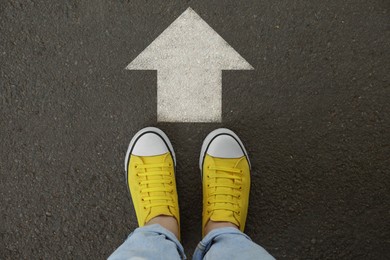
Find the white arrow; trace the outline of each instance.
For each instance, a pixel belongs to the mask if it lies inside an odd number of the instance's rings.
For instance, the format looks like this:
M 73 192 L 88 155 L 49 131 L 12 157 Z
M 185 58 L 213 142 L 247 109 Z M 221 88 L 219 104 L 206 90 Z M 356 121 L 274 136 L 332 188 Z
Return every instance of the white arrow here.
M 222 122 L 222 70 L 250 70 L 254 68 L 243 58 L 192 9 L 188 8 L 135 59 L 125 68 L 131 70 L 157 70 L 157 120 L 167 122 Z

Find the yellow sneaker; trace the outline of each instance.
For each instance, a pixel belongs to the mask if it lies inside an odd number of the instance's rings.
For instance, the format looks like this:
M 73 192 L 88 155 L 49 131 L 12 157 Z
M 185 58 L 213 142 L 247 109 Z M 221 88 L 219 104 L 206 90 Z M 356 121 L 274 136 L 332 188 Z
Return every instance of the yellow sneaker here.
M 220 128 L 210 133 L 205 139 L 202 146 L 200 157 L 200 167 L 202 175 L 203 193 L 202 233 L 209 220 L 216 221 L 230 222 L 238 226 L 241 231 L 244 231 L 246 220 L 249 200 L 250 184 L 250 162 L 246 151 L 240 139 L 235 133 L 228 129 Z
M 180 223 L 178 199 L 176 188 L 175 173 L 176 160 L 173 148 L 167 136 L 160 129 L 152 127 L 148 127 L 141 130 L 133 137 L 128 148 L 125 161 L 126 179 L 135 210 L 139 226 L 142 227 L 150 220 L 155 217 L 161 215 L 171 216 L 175 217 L 179 225 L 180 231 Z

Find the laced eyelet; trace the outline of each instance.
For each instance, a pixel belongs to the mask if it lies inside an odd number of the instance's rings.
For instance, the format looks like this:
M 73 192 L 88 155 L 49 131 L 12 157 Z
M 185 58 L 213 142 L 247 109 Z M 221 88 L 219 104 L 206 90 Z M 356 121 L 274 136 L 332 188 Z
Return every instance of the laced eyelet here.
M 139 165 L 134 165 L 134 169 L 135 167 L 137 170 L 138 166 Z
M 145 211 L 146 209 L 146 207 L 142 207 L 144 208 Z

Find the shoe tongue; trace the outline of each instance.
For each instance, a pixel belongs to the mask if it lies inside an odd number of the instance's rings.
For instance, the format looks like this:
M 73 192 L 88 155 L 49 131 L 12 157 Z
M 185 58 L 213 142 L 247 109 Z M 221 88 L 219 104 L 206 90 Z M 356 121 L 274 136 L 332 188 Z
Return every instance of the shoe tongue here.
M 230 210 L 214 210 L 211 215 L 210 219 L 213 221 L 223 221 L 230 222 L 238 226 L 240 226 L 239 222 L 236 217 L 234 212 Z M 215 160 L 217 165 L 222 163 L 223 162 L 224 163 L 226 167 L 235 167 L 237 160 L 231 160 L 227 161 L 226 159 L 222 158 L 215 158 L 214 160 Z M 232 179 L 220 178 L 217 177 L 216 180 L 217 184 L 227 185 L 231 185 L 235 182 Z M 232 188 L 226 187 L 219 187 L 218 186 L 217 191 L 226 194 L 231 194 L 234 192 Z M 231 200 L 234 198 L 230 195 L 215 195 L 215 199 L 218 200 Z M 228 209 L 232 207 L 232 204 L 228 203 L 216 203 L 216 206 L 220 206 Z
M 145 221 L 146 222 L 147 222 L 153 218 L 162 215 L 170 216 L 174 216 L 170 211 L 170 210 L 168 206 L 157 206 L 159 207 L 155 207 L 151 208 L 150 212 Z
M 238 226 L 239 228 L 240 224 L 236 218 L 235 219 L 234 213 L 233 211 L 223 210 L 214 210 L 210 218 L 212 221 L 216 221 L 216 222 L 220 221 L 226 222 L 230 222 Z
M 147 217 L 146 218 L 145 222 L 147 222 L 151 219 L 157 216 L 162 215 L 173 216 L 168 206 L 158 206 L 156 207 L 152 207 Z M 147 157 L 143 159 L 145 164 L 158 163 L 164 163 L 162 162 L 156 162 L 154 157 Z M 166 197 L 166 192 L 152 192 L 151 191 L 150 196 L 157 197 Z M 161 176 L 150 176 L 149 175 L 148 180 L 152 180 L 161 179 Z M 153 188 L 158 187 L 165 184 L 149 184 L 149 188 Z M 163 169 L 159 168 L 150 168 L 146 170 L 149 171 L 160 171 Z M 163 200 L 155 200 L 151 203 L 166 203 L 166 200 L 162 199 Z

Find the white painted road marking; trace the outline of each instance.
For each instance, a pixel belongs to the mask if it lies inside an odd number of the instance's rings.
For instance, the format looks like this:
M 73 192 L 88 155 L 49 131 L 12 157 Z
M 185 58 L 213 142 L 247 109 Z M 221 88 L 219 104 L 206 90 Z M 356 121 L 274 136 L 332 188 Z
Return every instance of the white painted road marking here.
M 222 70 L 250 70 L 254 68 L 243 58 L 192 9 L 189 8 L 181 15 L 125 68 L 131 70 L 157 70 L 157 120 L 165 122 L 222 122 Z

